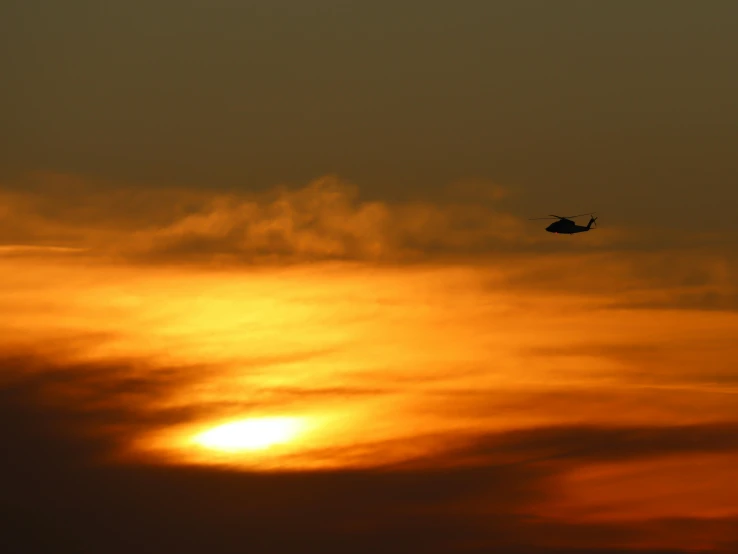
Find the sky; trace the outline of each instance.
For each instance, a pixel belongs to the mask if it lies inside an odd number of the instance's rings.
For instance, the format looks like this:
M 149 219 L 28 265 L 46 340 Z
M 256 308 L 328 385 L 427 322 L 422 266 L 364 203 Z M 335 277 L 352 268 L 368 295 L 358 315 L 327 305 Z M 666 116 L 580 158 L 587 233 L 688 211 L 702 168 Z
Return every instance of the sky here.
M 159 0 L 113 4 L 39 1 L 0 6 L 2 88 L 0 92 L 0 392 L 0 421 L 5 453 L 0 461 L 0 548 L 5 552 L 427 552 L 725 554 L 738 551 L 738 225 L 735 217 L 738 133 L 736 3 L 532 1 L 500 2 L 230 2 L 185 5 Z M 531 217 L 598 211 L 597 229 L 574 236 L 551 235 Z

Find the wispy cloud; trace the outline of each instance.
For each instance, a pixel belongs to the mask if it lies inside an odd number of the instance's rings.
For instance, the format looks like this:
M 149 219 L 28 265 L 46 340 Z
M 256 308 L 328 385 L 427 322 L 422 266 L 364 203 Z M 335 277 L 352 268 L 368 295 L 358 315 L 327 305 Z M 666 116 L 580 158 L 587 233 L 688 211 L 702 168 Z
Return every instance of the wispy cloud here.
M 607 254 L 628 254 L 632 263 L 636 258 L 641 278 L 648 278 L 648 271 L 664 276 L 671 272 L 688 280 L 699 279 L 700 271 L 716 269 L 715 258 L 699 265 L 684 263 L 684 251 L 720 258 L 732 248 L 724 235 L 712 236 L 661 229 L 632 229 L 607 226 L 585 236 L 553 238 L 524 216 L 511 213 L 505 203 L 509 190 L 495 183 L 464 181 L 448 186 L 444 194 L 433 199 L 396 201 L 367 200 L 358 186 L 336 176 L 325 176 L 299 186 L 276 186 L 258 193 L 100 182 L 72 175 L 37 172 L 0 187 L 0 229 L 6 251 L 18 253 L 41 247 L 52 249 L 84 249 L 86 254 L 141 263 L 229 265 L 286 264 L 334 260 L 395 263 L 497 259 L 513 260 L 516 255 L 555 255 L 556 270 L 548 274 L 554 285 L 575 268 L 584 277 L 581 255 L 591 256 L 589 268 L 603 276 Z M 722 299 L 706 301 L 721 304 Z
M 259 192 L 210 191 L 156 186 L 148 187 L 99 182 L 78 177 L 40 172 L 28 175 L 21 184 L 11 182 L 0 189 L 4 206 L 0 220 L 5 244 L 67 248 L 86 248 L 98 254 L 146 262 L 280 263 L 332 260 L 403 262 L 451 258 L 455 259 L 536 248 L 548 238 L 539 232 L 532 233 L 529 223 L 505 210 L 506 189 L 496 184 L 470 181 L 455 183 L 441 196 L 432 200 L 385 201 L 364 199 L 356 185 L 335 176 L 324 176 L 302 186 L 278 186 Z M 588 243 L 602 245 L 622 240 L 621 232 L 610 229 L 609 233 L 589 236 Z
M 244 263 L 325 260 L 387 260 L 410 259 L 459 250 L 467 252 L 481 249 L 497 242 L 520 238 L 522 224 L 515 218 L 494 208 L 502 195 L 500 187 L 463 183 L 448 204 L 441 205 L 428 202 L 395 203 L 361 200 L 357 186 L 328 175 L 298 188 L 282 186 L 260 193 L 209 192 L 161 187 L 147 188 L 96 183 L 71 176 L 39 173 L 29 176 L 30 184 L 24 190 L 6 186 L 3 193 L 5 207 L 2 216 L 5 240 L 37 246 L 88 247 L 145 261 L 200 261 L 213 259 Z

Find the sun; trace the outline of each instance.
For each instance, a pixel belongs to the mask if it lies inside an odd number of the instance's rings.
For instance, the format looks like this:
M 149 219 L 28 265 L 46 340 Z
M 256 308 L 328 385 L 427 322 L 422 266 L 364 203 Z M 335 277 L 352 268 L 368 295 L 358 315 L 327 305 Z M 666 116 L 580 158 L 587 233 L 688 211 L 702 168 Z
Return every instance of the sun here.
M 267 449 L 275 445 L 289 442 L 300 432 L 302 424 L 300 419 L 288 417 L 267 417 L 263 418 L 253 418 L 232 422 L 215 427 L 196 436 L 194 441 L 204 448 L 224 452 L 255 451 Z

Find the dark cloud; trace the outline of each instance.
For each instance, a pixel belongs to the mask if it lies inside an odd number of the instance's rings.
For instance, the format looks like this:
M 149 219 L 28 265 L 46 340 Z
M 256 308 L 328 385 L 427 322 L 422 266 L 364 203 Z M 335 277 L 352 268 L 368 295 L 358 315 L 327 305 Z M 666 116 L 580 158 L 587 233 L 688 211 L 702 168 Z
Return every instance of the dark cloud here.
M 730 388 L 718 386 L 699 386 L 707 383 L 695 379 L 689 384 L 686 379 L 675 386 L 672 382 L 631 384 L 624 386 L 558 386 L 539 389 L 463 389 L 433 392 L 431 397 L 437 402 L 427 411 L 428 415 L 456 417 L 484 418 L 492 414 L 504 415 L 504 421 L 517 421 L 532 418 L 538 421 L 555 420 L 561 422 L 629 422 L 639 426 L 645 421 L 661 422 L 675 420 L 697 422 L 738 421 L 738 404 Z
M 732 295 L 736 293 L 735 284 L 738 273 L 738 258 L 733 250 L 722 248 L 698 248 L 685 244 L 678 245 L 678 238 L 674 243 L 661 245 L 655 252 L 644 252 L 626 247 L 616 241 L 610 244 L 600 244 L 586 252 L 564 252 L 559 250 L 539 253 L 535 258 L 522 253 L 507 260 L 505 286 L 514 289 L 536 289 L 570 291 L 574 289 L 583 293 L 611 295 L 615 301 L 628 294 L 649 293 L 643 301 L 657 303 L 687 295 Z M 710 300 L 710 296 L 705 296 L 702 300 Z
M 4 352 L 0 359 L 0 387 L 5 399 L 14 406 L 19 402 L 49 411 L 53 416 L 53 425 L 66 432 L 96 435 L 104 446 L 103 450 L 114 450 L 125 445 L 138 433 L 160 427 L 191 422 L 204 414 L 211 416 L 243 412 L 266 403 L 285 404 L 295 401 L 295 391 L 244 391 L 244 397 L 236 401 L 200 401 L 196 403 L 180 403 L 175 406 L 162 406 L 162 400 L 170 398 L 174 390 L 187 390 L 207 380 L 213 368 L 206 365 L 161 366 L 142 359 L 113 359 L 89 361 L 54 359 L 54 354 L 69 353 L 46 345 L 45 349 L 30 353 L 15 349 Z M 274 364 L 308 360 L 317 353 L 306 352 L 279 356 L 258 357 L 238 360 L 241 372 L 255 374 Z M 76 354 L 80 345 L 93 339 L 89 337 L 78 343 L 71 350 Z M 327 395 L 327 391 L 317 391 L 318 395 Z M 347 394 L 347 391 L 333 391 L 337 394 Z
M 5 454 L 0 458 L 2 546 L 4 552 L 241 552 L 245 550 L 272 553 L 301 551 L 312 552 L 498 552 L 544 554 L 557 552 L 628 553 L 676 553 L 680 550 L 636 548 L 638 544 L 673 543 L 673 537 L 709 537 L 712 543 L 735 541 L 735 521 L 715 519 L 606 523 L 570 522 L 539 516 L 534 508 L 557 494 L 557 477 L 581 463 L 738 451 L 738 424 L 730 422 L 688 426 L 566 426 L 520 430 L 468 438 L 465 442 L 449 443 L 445 452 L 406 464 L 363 470 L 336 470 L 263 473 L 140 462 L 126 464 L 101 462 L 105 454 L 143 426 L 171 423 L 194 416 L 146 409 L 147 403 L 175 380 L 190 379 L 191 368 L 152 368 L 131 378 L 130 363 L 51 364 L 38 357 L 8 356 L 2 364 L 4 379 L 0 392 L 0 430 Z
M 658 298 L 624 301 L 612 303 L 611 307 L 618 309 L 657 309 L 690 310 L 731 311 L 738 311 L 738 293 L 713 290 L 704 291 L 696 290 L 697 291 L 678 292 Z
M 496 456 L 510 454 L 537 456 L 552 460 L 573 460 L 606 461 L 632 459 L 695 453 L 717 453 L 738 451 L 738 422 L 673 426 L 619 426 L 571 425 L 506 432 L 482 440 L 476 439 L 464 456 Z
M 190 421 L 205 413 L 237 407 L 241 409 L 256 405 L 289 404 L 305 396 L 323 398 L 388 394 L 396 391 L 390 388 L 338 387 L 261 387 L 244 392 L 244 399 L 231 406 L 228 402 L 184 404 L 176 408 L 162 408 L 159 401 L 175 390 L 184 390 L 201 382 L 211 369 L 204 366 L 158 366 L 142 360 L 72 361 L 51 361 L 40 355 L 8 352 L 0 360 L 3 378 L 0 384 L 5 404 L 13 406 L 25 405 L 54 412 L 53 425 L 70 428 L 120 427 L 128 434 L 156 425 L 168 425 Z M 688 425 L 614 425 L 572 424 L 516 430 L 449 439 L 440 458 L 431 458 L 432 462 L 454 463 L 470 458 L 485 461 L 504 461 L 514 454 L 517 461 L 545 459 L 604 460 L 640 458 L 678 454 L 731 452 L 738 449 L 738 423 L 728 420 Z M 579 404 L 591 395 L 594 403 L 612 402 L 614 392 L 594 390 L 580 392 L 568 391 L 540 393 L 520 392 L 517 402 L 527 405 L 538 403 L 555 408 L 557 398 L 564 404 Z M 248 372 L 250 365 L 256 373 L 270 364 L 309 359 L 311 353 L 241 361 L 240 370 Z M 490 397 L 487 391 L 448 391 L 447 399 L 478 395 L 485 397 L 490 406 L 509 412 L 516 400 Z
M 429 551 L 447 551 L 476 526 L 449 512 L 450 507 L 478 494 L 480 483 L 497 491 L 496 512 L 505 513 L 537 494 L 535 484 L 546 476 L 539 471 L 528 468 L 480 468 L 463 471 L 392 472 L 362 471 L 262 474 L 206 469 L 159 466 L 104 466 L 95 460 L 109 445 L 110 437 L 80 437 L 58 423 L 70 423 L 66 411 L 39 401 L 38 380 L 7 386 L 0 391 L 0 408 L 5 455 L 0 462 L 2 520 L 8 532 L 3 534 L 4 551 L 141 552 L 242 552 L 244 548 L 265 552 L 288 552 L 300 547 L 313 552 L 370 552 L 384 545 L 384 551 L 397 552 L 416 547 Z M 103 427 L 109 414 L 101 413 L 99 422 Z
M 729 385 L 738 383 L 738 369 L 733 362 L 734 341 L 730 334 L 721 334 L 696 330 L 690 338 L 681 340 L 677 349 L 673 340 L 665 339 L 659 340 L 649 337 L 647 342 L 621 342 L 581 344 L 555 347 L 538 347 L 524 350 L 524 354 L 532 355 L 549 361 L 554 365 L 568 364 L 567 359 L 577 358 L 577 363 L 587 363 L 585 358 L 617 362 L 620 367 L 608 372 L 613 378 L 627 376 L 630 383 L 657 385 Z M 604 370 L 600 370 L 600 375 L 605 375 Z
M 16 393 L 11 402 L 2 395 L 2 414 L 5 455 L 0 462 L 0 474 L 3 480 L 2 521 L 8 528 L 2 539 L 5 552 L 163 552 L 241 552 L 245 549 L 263 552 L 399 552 L 482 552 L 492 548 L 498 551 L 538 554 L 557 552 L 663 552 L 667 550 L 592 548 L 597 544 L 632 542 L 652 536 L 654 532 L 641 524 L 600 524 L 578 525 L 545 520 L 527 513 L 527 506 L 550 495 L 553 475 L 550 467 L 528 464 L 439 469 L 302 472 L 263 474 L 208 469 L 155 466 L 90 466 L 89 457 L 98 451 L 91 443 L 55 433 L 48 423 L 53 414 L 24 404 Z M 715 522 L 697 521 L 695 532 L 709 531 Z

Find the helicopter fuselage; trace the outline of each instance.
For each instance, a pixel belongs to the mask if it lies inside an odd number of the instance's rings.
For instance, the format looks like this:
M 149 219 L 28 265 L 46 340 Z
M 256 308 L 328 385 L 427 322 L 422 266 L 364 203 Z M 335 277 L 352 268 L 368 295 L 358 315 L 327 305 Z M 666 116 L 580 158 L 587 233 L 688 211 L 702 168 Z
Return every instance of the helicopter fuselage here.
M 546 231 L 557 234 L 572 234 L 589 231 L 591 226 L 576 225 L 573 221 L 566 219 L 562 219 L 549 225 L 546 229 Z

